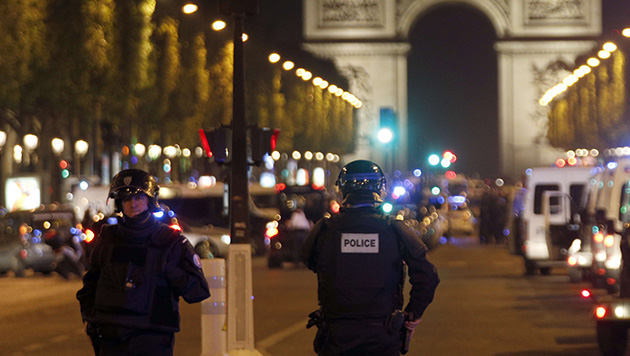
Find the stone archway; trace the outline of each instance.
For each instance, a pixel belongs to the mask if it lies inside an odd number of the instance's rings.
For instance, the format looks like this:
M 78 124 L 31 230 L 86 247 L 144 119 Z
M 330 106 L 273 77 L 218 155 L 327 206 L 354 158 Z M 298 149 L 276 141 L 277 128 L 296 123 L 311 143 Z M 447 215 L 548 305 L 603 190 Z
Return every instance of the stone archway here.
M 486 16 L 494 28 L 498 39 L 495 45 L 498 65 L 498 117 L 500 160 L 499 164 L 504 175 L 518 178 L 526 167 L 552 164 L 558 153 L 545 141 L 546 123 L 546 112 L 536 103 L 543 92 L 565 74 L 556 63 L 572 64 L 577 56 L 591 49 L 596 41 L 584 39 L 601 35 L 601 0 L 317 0 L 303 0 L 305 48 L 316 55 L 332 59 L 340 71 L 349 79 L 350 91 L 362 99 L 364 105 L 358 112 L 358 135 L 357 148 L 352 158 L 365 158 L 386 161 L 382 151 L 372 150 L 373 137 L 379 122 L 379 108 L 390 107 L 397 111 L 400 130 L 407 130 L 407 54 L 410 48 L 408 41 L 409 31 L 417 19 L 431 8 L 444 4 L 464 4 L 476 8 Z M 403 135 L 393 158 L 397 167 L 407 168 L 408 143 Z

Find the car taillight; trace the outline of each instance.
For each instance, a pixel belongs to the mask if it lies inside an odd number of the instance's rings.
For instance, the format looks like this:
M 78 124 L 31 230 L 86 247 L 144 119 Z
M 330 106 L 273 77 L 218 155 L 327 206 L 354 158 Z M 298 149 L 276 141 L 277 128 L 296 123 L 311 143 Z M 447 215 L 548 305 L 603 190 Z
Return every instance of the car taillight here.
M 28 255 L 28 251 L 26 250 L 21 250 L 20 253 L 20 258 L 22 259 L 26 259 Z
M 593 242 L 600 243 L 604 240 L 604 236 L 603 233 L 597 233 L 593 235 L 593 239 L 595 241 Z
M 614 236 L 610 234 L 608 234 L 604 239 L 604 245 L 607 247 L 612 247 L 614 243 Z
M 595 316 L 598 318 L 602 318 L 606 315 L 607 311 L 605 307 L 602 306 L 598 306 L 595 310 Z
M 585 298 L 589 298 L 591 296 L 591 292 L 587 289 L 583 289 L 581 292 L 581 296 Z
M 84 240 L 87 244 L 88 243 L 92 242 L 95 237 L 95 235 L 93 231 L 89 229 L 88 228 L 85 232 L 85 238 Z
M 271 238 L 277 235 L 278 235 L 279 232 L 277 228 L 273 227 L 269 228 L 268 228 L 265 233 L 266 237 Z
M 578 262 L 576 257 L 572 256 L 570 256 L 567 260 L 567 262 L 569 266 L 573 266 L 577 265 L 577 261 Z

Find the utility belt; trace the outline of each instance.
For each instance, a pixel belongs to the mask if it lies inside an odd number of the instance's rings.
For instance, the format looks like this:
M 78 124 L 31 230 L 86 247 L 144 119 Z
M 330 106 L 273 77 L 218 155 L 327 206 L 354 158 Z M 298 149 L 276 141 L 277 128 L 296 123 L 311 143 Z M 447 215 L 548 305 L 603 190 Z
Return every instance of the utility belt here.
M 325 316 L 323 312 L 319 309 L 309 314 L 309 319 L 306 327 L 308 329 L 316 325 L 318 329 L 314 342 L 314 349 L 317 354 L 328 342 L 328 321 L 350 319 L 365 320 L 365 322 L 382 324 L 388 332 L 392 334 L 396 333 L 400 333 L 401 341 L 401 348 L 400 350 L 403 355 L 408 352 L 411 333 L 404 325 L 405 321 L 413 319 L 413 315 L 401 310 L 396 310 L 389 315 L 384 317 L 368 317 L 364 316 L 350 317 L 331 317 Z

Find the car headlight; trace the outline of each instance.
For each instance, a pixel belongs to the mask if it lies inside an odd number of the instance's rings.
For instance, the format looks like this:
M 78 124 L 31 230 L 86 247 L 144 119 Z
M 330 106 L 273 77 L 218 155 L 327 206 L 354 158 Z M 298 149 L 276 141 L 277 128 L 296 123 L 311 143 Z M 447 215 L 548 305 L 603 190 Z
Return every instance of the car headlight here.
M 223 236 L 222 234 L 220 239 L 223 243 L 227 244 L 229 244 L 231 243 L 231 239 L 230 235 L 224 234 Z

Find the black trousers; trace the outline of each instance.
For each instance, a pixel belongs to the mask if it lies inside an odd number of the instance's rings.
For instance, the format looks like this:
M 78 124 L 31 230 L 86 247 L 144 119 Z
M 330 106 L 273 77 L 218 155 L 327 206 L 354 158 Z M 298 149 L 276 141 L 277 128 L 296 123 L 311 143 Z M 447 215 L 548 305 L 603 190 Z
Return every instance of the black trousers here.
M 174 333 L 168 333 L 122 328 L 109 329 L 106 327 L 101 329 L 100 343 L 98 356 L 173 356 L 174 346 Z
M 383 319 L 338 319 L 336 320 L 327 320 L 325 330 L 323 329 L 322 342 L 318 351 L 318 356 L 400 356 L 401 338 L 401 331 L 390 331 L 386 329 Z

